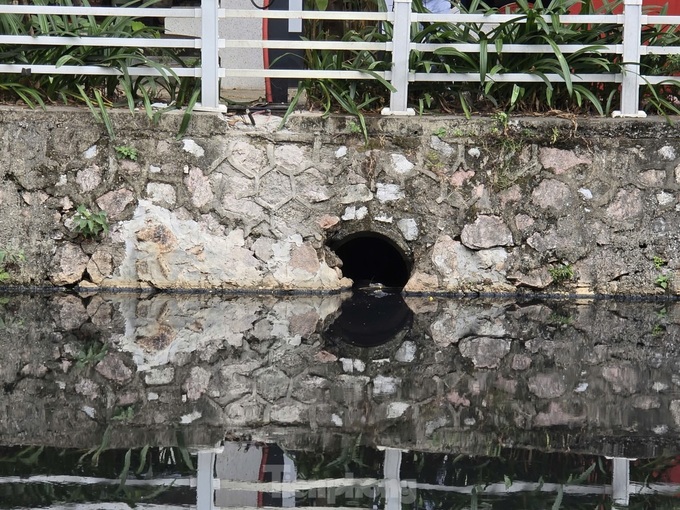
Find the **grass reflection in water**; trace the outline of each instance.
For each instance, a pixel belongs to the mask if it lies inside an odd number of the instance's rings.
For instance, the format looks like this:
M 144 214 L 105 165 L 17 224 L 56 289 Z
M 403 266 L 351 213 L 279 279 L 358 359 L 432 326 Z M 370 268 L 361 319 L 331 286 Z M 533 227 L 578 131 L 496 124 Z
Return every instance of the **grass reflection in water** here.
M 43 507 L 57 504 L 118 502 L 127 504 L 131 507 L 141 503 L 167 504 L 173 507 L 188 506 L 196 502 L 195 489 L 190 487 L 189 478 L 197 472 L 192 457 L 184 447 L 151 447 L 147 445 L 141 448 L 111 449 L 107 448 L 108 428 L 101 445 L 86 451 L 42 446 L 0 446 L 0 508 L 32 507 Z

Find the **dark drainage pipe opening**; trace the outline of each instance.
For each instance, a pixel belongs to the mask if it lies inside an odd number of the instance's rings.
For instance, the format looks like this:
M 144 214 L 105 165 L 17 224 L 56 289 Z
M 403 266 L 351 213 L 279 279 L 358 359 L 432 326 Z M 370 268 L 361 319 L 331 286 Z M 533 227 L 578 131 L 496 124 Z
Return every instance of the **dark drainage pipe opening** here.
M 364 231 L 347 236 L 329 245 L 343 262 L 342 270 L 345 277 L 351 278 L 354 282 L 354 291 L 351 297 L 343 301 L 340 314 L 326 330 L 324 337 L 334 342 L 338 341 L 360 347 L 376 347 L 404 335 L 410 330 L 413 314 L 404 301 L 401 291 L 409 279 L 412 264 L 403 250 L 387 236 L 373 232 Z
M 354 282 L 354 287 L 363 287 L 372 284 L 381 284 L 387 287 L 403 288 L 409 279 L 411 270 L 411 264 L 402 249 L 386 236 L 373 232 L 362 232 L 350 235 L 335 243 L 329 244 L 343 263 L 342 272 L 345 277 L 351 278 Z

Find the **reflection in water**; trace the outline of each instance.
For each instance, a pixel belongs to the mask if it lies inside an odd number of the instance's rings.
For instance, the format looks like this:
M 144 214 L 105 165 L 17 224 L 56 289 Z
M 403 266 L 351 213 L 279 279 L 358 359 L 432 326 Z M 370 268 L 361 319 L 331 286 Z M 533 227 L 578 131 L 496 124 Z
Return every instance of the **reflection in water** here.
M 549 508 L 566 510 L 588 508 L 602 510 L 625 507 L 649 510 L 677 507 L 674 495 L 680 491 L 677 481 L 668 479 L 676 471 L 677 457 L 633 460 L 572 453 L 506 448 L 485 456 L 469 456 L 455 452 L 445 453 L 414 452 L 391 448 L 370 448 L 351 441 L 338 450 L 321 451 L 285 450 L 275 443 L 225 441 L 214 448 L 201 448 L 190 454 L 177 448 L 99 449 L 94 456 L 91 451 L 43 447 L 3 447 L 0 451 L 0 508 L 75 508 L 61 505 L 79 503 L 78 509 L 161 508 L 168 510 L 187 508 L 209 509 L 220 508 L 361 508 L 377 510 L 479 508 L 511 510 Z
M 413 312 L 406 304 L 399 289 L 384 289 L 380 287 L 368 287 L 355 290 L 349 298 L 342 302 L 340 314 L 330 325 L 323 334 L 325 338 L 341 341 L 352 345 L 364 347 L 373 347 L 381 345 L 407 333 L 412 325 Z
M 33 447 L 3 467 L 46 456 L 52 447 L 77 449 L 76 460 L 89 450 L 81 465 L 87 466 L 96 452 L 112 468 L 109 472 L 44 470 L 4 471 L 5 494 L 19 494 L 27 476 L 86 476 L 107 498 L 122 486 L 154 492 L 153 477 L 140 467 L 144 445 L 188 445 L 198 472 L 160 472 L 161 479 L 176 479 L 167 494 L 200 488 L 177 504 L 212 505 L 214 490 L 240 490 L 244 507 L 261 504 L 306 506 L 355 504 L 363 508 L 484 508 L 538 508 L 587 506 L 609 508 L 613 499 L 641 508 L 668 508 L 669 497 L 638 495 L 651 489 L 673 490 L 679 479 L 676 456 L 680 450 L 680 303 L 551 300 L 404 298 L 380 290 L 349 301 L 348 296 L 106 295 L 6 295 L 0 302 L 0 438 L 3 444 Z M 256 440 L 221 444 L 225 436 Z M 179 449 L 171 454 L 176 460 L 187 455 Z M 570 458 L 571 450 L 589 455 Z M 35 506 L 37 499 L 14 505 Z M 239 472 L 250 461 L 251 471 Z

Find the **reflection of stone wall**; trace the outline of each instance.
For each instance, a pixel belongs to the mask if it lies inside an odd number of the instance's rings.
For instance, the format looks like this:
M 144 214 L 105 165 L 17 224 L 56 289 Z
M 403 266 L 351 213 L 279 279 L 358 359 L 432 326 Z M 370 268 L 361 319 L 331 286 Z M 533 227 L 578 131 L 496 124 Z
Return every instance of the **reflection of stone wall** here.
M 342 297 L 174 296 L 51 296 L 12 296 L 0 308 L 2 323 L 0 370 L 5 395 L 0 406 L 0 435 L 6 443 L 97 444 L 106 425 L 115 426 L 114 443 L 125 445 L 174 441 L 179 430 L 190 444 L 209 444 L 229 434 L 282 438 L 300 447 L 331 440 L 333 435 L 356 436 L 382 445 L 440 451 L 454 448 L 480 453 L 496 443 L 580 449 L 631 455 L 658 455 L 643 439 L 653 437 L 656 445 L 675 442 L 680 432 L 680 354 L 674 340 L 680 336 L 680 304 L 600 301 L 586 303 L 559 301 L 533 302 L 407 298 L 408 305 L 416 312 L 412 328 L 393 342 L 365 350 L 338 342 L 323 333 L 339 311 Z
M 0 204 L 0 248 L 25 251 L 27 262 L 10 270 L 14 282 L 95 287 L 339 289 L 347 286 L 336 257 L 325 248 L 326 241 L 363 230 L 376 231 L 391 237 L 416 264 L 407 291 L 507 291 L 522 287 L 604 293 L 677 293 L 680 165 L 679 129 L 662 121 L 531 119 L 514 120 L 502 132 L 495 120 L 449 118 L 369 119 L 370 138 L 367 145 L 339 118 L 293 117 L 287 130 L 277 131 L 278 118 L 259 116 L 257 128 L 243 123 L 237 118 L 195 114 L 191 130 L 183 140 L 174 139 L 180 116 L 167 116 L 152 129 L 142 116 L 134 119 L 126 113 L 111 113 L 119 139 L 110 142 L 86 111 L 56 110 L 46 113 L 4 108 L 0 122 Z M 74 234 L 73 215 L 78 204 L 106 211 L 113 227 L 105 238 L 85 242 Z M 552 271 L 566 264 L 572 268 L 574 279 L 556 288 Z M 115 147 L 124 145 L 138 149 L 137 161 L 117 158 Z M 657 281 L 664 276 L 665 291 Z

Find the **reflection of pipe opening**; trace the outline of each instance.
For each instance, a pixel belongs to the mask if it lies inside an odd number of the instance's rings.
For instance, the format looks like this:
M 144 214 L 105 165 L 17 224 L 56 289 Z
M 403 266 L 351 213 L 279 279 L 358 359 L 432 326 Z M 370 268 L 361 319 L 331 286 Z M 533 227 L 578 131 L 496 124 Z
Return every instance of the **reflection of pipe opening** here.
M 331 243 L 331 247 L 343 263 L 342 271 L 344 276 L 352 279 L 356 287 L 366 286 L 372 283 L 392 287 L 404 288 L 409 278 L 411 269 L 411 264 L 402 250 L 388 237 L 378 233 L 365 231 L 352 234 L 335 243 Z
M 412 324 L 413 314 L 400 293 L 368 292 L 359 289 L 348 299 L 343 302 L 340 315 L 329 326 L 324 333 L 325 338 L 361 347 L 375 347 L 386 343 L 410 330 Z

